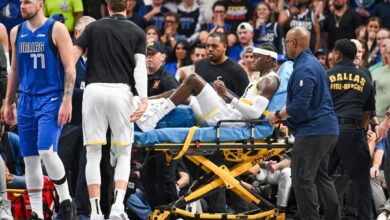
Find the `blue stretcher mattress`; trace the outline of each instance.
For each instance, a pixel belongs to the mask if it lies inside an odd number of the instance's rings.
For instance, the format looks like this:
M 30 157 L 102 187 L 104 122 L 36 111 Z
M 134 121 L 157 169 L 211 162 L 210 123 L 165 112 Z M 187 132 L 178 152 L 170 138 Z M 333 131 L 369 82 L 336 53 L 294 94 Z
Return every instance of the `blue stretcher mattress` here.
M 167 126 L 185 118 L 186 118 L 187 122 L 192 120 L 188 120 L 189 114 L 193 114 L 191 108 L 187 106 L 180 106 L 164 118 L 161 123 L 162 128 L 153 130 L 148 132 L 142 132 L 136 131 L 134 137 L 134 142 L 138 145 L 151 145 L 159 143 L 184 143 L 186 137 L 190 128 L 188 127 L 171 127 Z M 286 101 L 287 95 L 287 87 L 288 81 L 292 72 L 292 62 L 287 60 L 280 68 L 278 72 L 281 81 L 281 83 L 277 91 L 274 95 L 267 109 L 272 112 L 273 112 L 282 108 Z M 250 127 L 237 128 L 221 127 L 220 132 L 220 142 L 226 142 L 248 140 L 251 134 Z M 197 129 L 193 138 L 193 141 L 208 142 L 216 142 L 216 127 L 205 127 Z M 263 139 L 271 135 L 273 131 L 273 127 L 267 123 L 255 126 L 255 130 L 254 139 Z

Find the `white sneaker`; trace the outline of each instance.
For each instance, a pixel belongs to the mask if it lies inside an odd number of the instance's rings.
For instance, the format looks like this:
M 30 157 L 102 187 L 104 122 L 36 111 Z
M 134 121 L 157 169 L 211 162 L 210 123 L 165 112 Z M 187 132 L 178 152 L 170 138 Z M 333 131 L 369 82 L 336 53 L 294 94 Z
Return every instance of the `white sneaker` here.
M 104 215 L 91 215 L 90 218 L 90 220 L 105 220 Z
M 387 220 L 388 219 L 387 216 L 388 218 L 388 213 L 385 211 L 383 211 L 378 215 L 377 220 Z
M 111 208 L 111 210 L 109 218 L 111 220 L 129 220 L 129 219 L 125 211 L 124 210 L 124 206 L 123 204 L 117 205 L 118 204 L 113 204 Z
M 161 105 L 162 103 L 163 102 L 159 102 L 155 103 L 151 103 L 150 107 L 138 121 L 136 121 L 136 123 L 141 130 L 141 131 L 145 132 L 153 130 L 156 127 L 159 120 L 157 115 L 156 113 Z
M 9 201 L 5 200 L 4 201 L 1 197 L 0 200 L 1 198 L 0 205 L 0 219 L 3 220 L 13 220 L 13 218 L 11 210 L 11 203 Z

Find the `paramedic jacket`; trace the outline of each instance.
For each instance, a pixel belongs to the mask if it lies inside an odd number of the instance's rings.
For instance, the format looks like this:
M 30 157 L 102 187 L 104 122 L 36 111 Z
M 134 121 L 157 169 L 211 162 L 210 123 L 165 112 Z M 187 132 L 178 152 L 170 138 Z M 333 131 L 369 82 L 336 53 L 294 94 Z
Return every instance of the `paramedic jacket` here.
M 305 50 L 294 60 L 294 68 L 288 84 L 287 93 L 287 99 L 286 110 L 289 117 L 287 120 L 287 125 L 291 128 L 293 133 L 296 137 L 305 136 L 332 135 L 339 135 L 339 131 L 338 122 L 333 107 L 332 99 L 329 91 L 327 74 L 321 65 L 309 50 Z

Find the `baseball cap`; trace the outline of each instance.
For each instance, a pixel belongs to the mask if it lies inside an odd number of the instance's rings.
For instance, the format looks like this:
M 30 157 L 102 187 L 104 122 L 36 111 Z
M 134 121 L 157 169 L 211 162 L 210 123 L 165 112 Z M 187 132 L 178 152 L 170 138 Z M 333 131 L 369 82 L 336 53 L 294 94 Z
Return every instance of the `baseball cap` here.
M 164 53 L 165 53 L 165 50 L 163 45 L 158 41 L 150 41 L 148 42 L 147 43 L 147 50 L 150 50 L 157 53 L 157 52 Z
M 248 30 L 252 32 L 253 32 L 253 26 L 247 22 L 243 22 L 239 24 L 237 28 L 237 34 L 239 30 Z
M 315 56 L 322 55 L 326 55 L 327 54 L 327 50 L 323 48 L 321 48 L 314 54 Z

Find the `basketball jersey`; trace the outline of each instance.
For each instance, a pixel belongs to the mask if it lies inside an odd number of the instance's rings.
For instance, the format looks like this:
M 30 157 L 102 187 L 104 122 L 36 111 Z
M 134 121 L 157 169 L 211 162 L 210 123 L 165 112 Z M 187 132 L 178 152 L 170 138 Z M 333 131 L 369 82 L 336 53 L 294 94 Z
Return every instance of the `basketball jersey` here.
M 255 80 L 254 80 L 248 85 L 244 94 L 241 99 L 245 99 L 250 100 L 254 99 L 254 97 L 259 95 L 259 92 L 257 88 L 257 85 L 263 78 L 268 77 L 275 77 L 279 79 L 277 75 L 274 71 L 272 71 L 265 76 L 259 77 Z
M 184 11 L 179 8 L 177 13 L 179 16 L 180 17 L 179 22 L 179 26 L 177 32 L 182 35 L 185 35 L 186 37 L 190 37 L 195 31 L 198 20 L 200 14 L 200 10 L 198 7 L 196 10 L 189 12 Z
M 52 30 L 55 22 L 53 19 L 49 19 L 33 33 L 27 26 L 27 21 L 23 22 L 19 27 L 15 43 L 16 45 L 19 82 L 20 82 L 19 91 L 29 95 L 38 95 L 49 94 L 47 93 L 62 91 L 64 87 L 64 69 L 57 49 L 52 40 Z
M 310 47 L 313 52 L 314 50 L 314 42 L 315 38 L 314 25 L 314 16 L 313 10 L 309 9 L 308 9 L 302 14 L 294 15 L 290 23 L 290 27 L 292 28 L 300 26 L 301 27 L 305 27 L 310 33 Z M 289 10 L 288 13 L 290 13 Z

